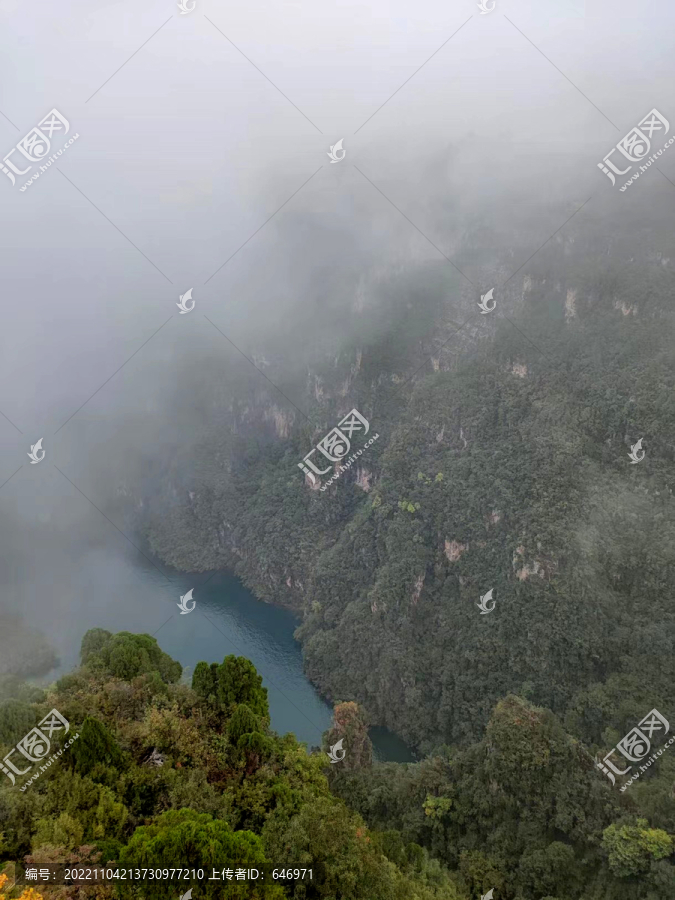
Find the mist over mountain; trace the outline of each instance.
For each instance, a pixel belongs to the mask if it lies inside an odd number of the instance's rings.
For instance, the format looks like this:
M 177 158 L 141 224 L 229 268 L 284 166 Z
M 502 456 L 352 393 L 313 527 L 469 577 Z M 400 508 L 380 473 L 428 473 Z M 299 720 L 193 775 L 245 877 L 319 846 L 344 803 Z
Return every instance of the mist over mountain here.
M 14 180 L 0 170 L 4 322 L 0 374 L 0 865 L 187 865 L 240 864 L 314 869 L 316 879 L 236 886 L 237 896 L 337 900 L 661 900 L 674 894 L 675 755 L 669 752 L 674 670 L 675 464 L 675 178 L 672 7 L 585 0 L 324 4 L 108 2 L 0 0 L 3 54 L 0 108 L 3 165 L 30 166 Z M 282 668 L 291 657 L 270 632 L 296 616 L 296 678 L 312 696 L 307 708 L 232 643 L 242 635 Z M 57 709 L 78 739 L 51 733 L 52 772 L 12 779 L 22 740 Z M 405 741 L 416 763 L 377 762 L 372 726 Z M 275 701 L 282 692 L 316 738 L 275 732 Z M 101 895 L 163 896 L 177 884 L 96 886 Z M 49 155 L 67 135 L 78 139 L 42 171 L 39 166 L 49 129 Z M 224 896 L 226 889 L 193 877 L 194 900 Z M 43 900 L 74 898 L 80 888 L 37 885 Z M 356 410 L 337 441 L 307 454 Z M 0 879 L 0 900 L 30 899 Z M 176 609 L 188 589 L 197 606 Z M 189 289 L 194 308 L 177 306 Z

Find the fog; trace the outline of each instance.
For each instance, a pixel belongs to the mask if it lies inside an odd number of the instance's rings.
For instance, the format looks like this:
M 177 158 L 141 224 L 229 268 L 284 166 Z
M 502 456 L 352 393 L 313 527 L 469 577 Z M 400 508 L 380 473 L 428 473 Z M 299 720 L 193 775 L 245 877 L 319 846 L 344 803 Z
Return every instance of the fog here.
M 1 610 L 21 613 L 58 644 L 77 631 L 77 612 L 93 593 L 114 606 L 116 557 L 130 550 L 119 498 L 167 459 L 188 459 L 190 445 L 207 425 L 234 370 L 300 423 L 306 410 L 298 380 L 311 362 L 333 352 L 342 340 L 375 335 L 387 325 L 387 296 L 374 287 L 383 271 L 411 278 L 419 267 L 442 265 L 448 277 L 447 315 L 463 322 L 506 259 L 514 272 L 577 211 L 589 234 L 614 226 L 624 236 L 646 218 L 659 217 L 672 233 L 675 151 L 624 195 L 611 186 L 596 164 L 654 107 L 675 126 L 673 33 L 675 6 L 587 0 L 497 0 L 494 12 L 481 16 L 474 2 L 230 3 L 196 0 L 195 11 L 181 16 L 174 0 L 135 2 L 0 0 L 0 132 L 5 154 L 54 107 L 67 119 L 78 140 L 24 193 L 0 173 L 3 305 L 0 405 Z M 156 602 L 158 625 L 173 611 L 158 572 Z M 190 315 L 180 315 L 176 303 L 190 287 L 197 305 Z M 46 454 L 43 465 L 31 465 L 26 453 L 40 437 Z M 331 165 L 328 149 L 343 138 L 346 157 Z M 253 358 L 285 395 L 277 393 L 246 357 Z

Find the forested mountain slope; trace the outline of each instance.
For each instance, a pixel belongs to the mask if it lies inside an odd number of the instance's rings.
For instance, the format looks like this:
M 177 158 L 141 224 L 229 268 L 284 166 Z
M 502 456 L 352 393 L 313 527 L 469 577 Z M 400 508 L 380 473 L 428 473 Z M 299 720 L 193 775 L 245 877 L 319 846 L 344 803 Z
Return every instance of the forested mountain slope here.
M 492 890 L 497 900 L 661 900 L 675 891 L 672 861 L 675 812 L 667 791 L 675 776 L 675 755 L 662 754 L 649 779 L 621 794 L 599 775 L 589 748 L 566 732 L 553 714 L 512 695 L 497 702 L 481 740 L 463 749 L 440 748 L 418 764 L 374 764 L 363 712 L 353 703 L 339 704 L 322 750 L 310 753 L 289 734 L 281 737 L 270 730 L 266 688 L 251 662 L 239 656 L 196 666 L 190 686 L 180 683 L 181 669 L 150 636 L 93 629 L 82 639 L 81 666 L 44 692 L 34 688 L 19 691 L 21 699 L 0 700 L 0 750 L 2 757 L 53 708 L 69 722 L 70 747 L 64 733 L 52 733 L 49 766 L 0 783 L 0 871 L 8 860 L 39 868 L 48 865 L 205 869 L 210 878 L 181 881 L 180 890 L 193 889 L 195 900 L 227 896 L 308 900 L 477 900 Z M 312 869 L 312 881 L 239 883 L 226 890 L 210 872 L 237 866 Z M 93 887 L 95 897 L 166 897 L 170 882 L 146 880 L 143 885 L 120 882 Z M 81 887 L 38 885 L 46 900 L 78 900 Z M 345 758 L 333 766 L 324 751 L 339 739 L 344 742 Z
M 250 660 L 228 656 L 219 664 L 198 663 L 190 687 L 178 683 L 183 668 L 160 649 L 152 636 L 92 629 L 83 637 L 81 657 L 83 665 L 45 692 L 0 702 L 0 748 L 2 756 L 54 707 L 70 723 L 68 737 L 79 736 L 67 747 L 65 733 L 52 733 L 50 752 L 57 757 L 31 782 L 28 775 L 0 782 L 0 864 L 10 860 L 35 867 L 108 865 L 112 868 L 203 868 L 209 877 L 172 883 L 166 880 L 96 885 L 92 890 L 103 900 L 114 896 L 159 898 L 193 889 L 196 897 L 272 898 L 382 900 L 466 900 L 469 890 L 458 875 L 454 879 L 419 846 L 404 846 L 399 835 L 397 859 L 393 862 L 384 837 L 367 829 L 362 819 L 329 791 L 325 772 L 329 764 L 324 752 L 311 754 L 289 734 L 282 737 L 270 731 L 267 692 Z M 314 870 L 310 881 L 234 883 L 228 892 L 210 874 L 234 866 L 291 868 L 295 866 Z M 84 897 L 80 888 L 39 884 L 47 898 Z
M 596 218 L 575 217 L 512 278 L 517 262 L 484 249 L 458 256 L 460 267 L 477 257 L 494 285 L 497 309 L 484 317 L 475 306 L 479 295 L 446 266 L 419 263 L 375 276 L 370 289 L 355 297 L 354 315 L 365 323 L 360 341 L 355 332 L 331 355 L 295 369 L 288 360 L 267 371 L 288 397 L 301 396 L 316 425 L 309 426 L 255 373 L 218 372 L 219 400 L 210 395 L 211 419 L 188 457 L 170 461 L 163 488 L 147 499 L 144 523 L 152 548 L 166 561 L 191 572 L 231 566 L 260 597 L 292 606 L 304 615 L 299 633 L 311 678 L 329 697 L 362 702 L 373 721 L 386 724 L 420 747 L 480 739 L 493 703 L 511 691 L 561 715 L 573 733 L 595 749 L 608 748 L 605 729 L 623 734 L 651 708 L 666 705 L 673 688 L 673 616 L 670 595 L 674 557 L 673 467 L 675 250 L 672 238 L 650 220 L 624 227 L 595 212 Z M 360 410 L 380 437 L 348 472 L 323 493 L 302 482 L 298 461 L 352 406 Z M 481 615 L 476 603 L 490 589 L 497 604 L 492 614 Z M 638 465 L 627 454 L 639 438 L 647 455 Z M 388 314 L 378 330 L 368 327 L 386 300 Z M 482 240 L 504 244 L 497 225 Z

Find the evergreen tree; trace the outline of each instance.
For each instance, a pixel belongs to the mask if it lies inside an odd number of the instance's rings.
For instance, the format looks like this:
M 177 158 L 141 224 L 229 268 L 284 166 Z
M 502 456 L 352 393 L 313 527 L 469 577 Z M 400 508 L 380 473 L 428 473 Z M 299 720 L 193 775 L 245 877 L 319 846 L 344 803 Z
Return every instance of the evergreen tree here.
M 86 775 L 101 764 L 118 769 L 122 767 L 123 761 L 122 753 L 113 736 L 105 725 L 97 719 L 92 717 L 86 717 L 79 731 L 80 737 L 69 747 L 69 753 L 74 762 L 76 771 L 81 775 Z

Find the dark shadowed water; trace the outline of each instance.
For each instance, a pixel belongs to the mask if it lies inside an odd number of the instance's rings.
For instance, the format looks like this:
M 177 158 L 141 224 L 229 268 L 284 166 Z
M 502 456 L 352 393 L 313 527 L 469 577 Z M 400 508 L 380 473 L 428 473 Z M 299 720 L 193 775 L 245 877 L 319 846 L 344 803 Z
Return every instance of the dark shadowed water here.
M 292 635 L 299 621 L 291 612 L 259 601 L 235 578 L 222 573 L 214 574 L 202 588 L 209 575 L 188 576 L 168 571 L 168 581 L 144 558 L 130 549 L 128 553 L 121 552 L 114 559 L 98 550 L 89 554 L 71 577 L 78 582 L 73 597 L 66 618 L 54 616 L 54 626 L 48 634 L 62 660 L 59 668 L 48 676 L 51 680 L 78 665 L 81 638 L 89 628 L 100 627 L 115 631 L 145 632 L 155 636 L 161 648 L 182 664 L 189 678 L 198 661 L 219 662 L 228 654 L 244 655 L 254 663 L 268 690 L 272 727 L 279 733 L 292 732 L 309 746 L 320 746 L 323 732 L 331 725 L 331 708 L 318 694 L 304 674 L 300 646 Z M 408 747 L 396 736 L 384 728 L 374 728 L 371 732 L 377 759 L 405 762 L 413 759 Z M 197 605 L 191 613 L 180 614 L 179 597 L 191 588 Z

